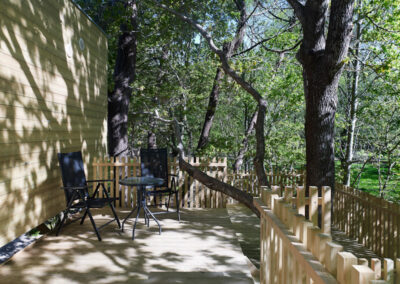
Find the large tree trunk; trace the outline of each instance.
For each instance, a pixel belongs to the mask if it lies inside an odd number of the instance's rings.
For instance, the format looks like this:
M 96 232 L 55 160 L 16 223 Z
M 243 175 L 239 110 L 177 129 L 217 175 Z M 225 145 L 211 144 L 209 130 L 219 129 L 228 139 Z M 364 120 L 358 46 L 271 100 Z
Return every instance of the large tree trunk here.
M 122 24 L 121 29 L 122 33 L 119 38 L 117 55 L 114 73 L 114 90 L 108 94 L 108 151 L 110 156 L 117 156 L 126 154 L 128 150 L 128 137 L 127 133 L 128 125 L 128 116 L 129 104 L 132 92 L 131 85 L 135 77 L 137 45 L 137 10 L 136 1 L 128 1 L 127 6 L 131 11 L 130 24 L 131 28 L 128 28 L 129 24 Z
M 337 102 L 337 92 L 338 82 L 344 65 L 350 41 L 352 28 L 353 0 L 331 0 L 315 1 L 307 0 L 304 6 L 298 0 L 288 0 L 295 12 L 302 25 L 304 37 L 297 57 L 303 68 L 303 75 L 306 106 L 305 131 L 306 137 L 306 162 L 307 171 L 306 186 L 330 186 L 334 189 L 335 179 L 334 154 L 334 125 Z M 330 14 L 327 38 L 325 40 L 325 25 L 329 6 Z
M 209 134 L 212 126 L 218 102 L 219 96 L 219 94 L 220 84 L 224 74 L 222 70 L 219 66 L 216 71 L 216 74 L 213 82 L 213 86 L 211 92 L 209 96 L 209 101 L 202 130 L 200 135 L 197 147 L 197 150 L 203 149 L 208 143 L 209 138 Z
M 237 172 L 239 171 L 243 163 L 244 156 L 248 149 L 248 140 L 250 135 L 253 131 L 257 120 L 258 114 L 258 110 L 256 110 L 253 115 L 249 125 L 245 133 L 245 136 L 242 141 L 242 148 L 240 149 L 236 158 L 235 161 L 233 168 L 234 171 Z

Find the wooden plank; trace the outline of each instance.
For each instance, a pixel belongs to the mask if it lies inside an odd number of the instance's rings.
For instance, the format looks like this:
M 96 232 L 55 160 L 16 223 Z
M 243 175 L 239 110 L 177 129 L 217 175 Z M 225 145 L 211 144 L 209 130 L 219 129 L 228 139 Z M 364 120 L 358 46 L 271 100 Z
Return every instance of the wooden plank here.
M 369 283 L 369 281 L 374 280 L 375 280 L 375 275 L 373 270 L 367 266 L 361 265 L 353 265 L 351 269 L 351 283 Z
M 305 216 L 305 190 L 303 186 L 299 186 L 296 188 L 297 192 L 297 207 L 298 213 L 304 216 Z
M 318 187 L 312 186 L 310 186 L 309 189 L 310 198 L 309 201 L 309 218 L 314 225 L 314 226 L 318 226 Z
M 287 231 L 286 227 L 280 221 L 271 211 L 266 209 L 259 199 L 254 199 L 254 205 L 261 211 L 261 218 L 266 218 L 273 228 L 275 232 L 274 235 L 280 239 L 284 244 L 284 246 L 288 249 L 295 259 L 295 262 L 299 263 L 300 266 L 304 268 L 308 277 L 312 278 L 314 283 L 336 283 L 335 279 L 330 275 L 318 261 L 316 258 L 310 257 L 309 253 L 305 250 L 304 246 L 299 243 L 298 239 L 297 239 Z
M 352 254 L 348 252 L 338 252 L 337 257 L 338 255 L 337 264 L 337 279 L 339 283 L 347 284 L 351 284 L 351 269 L 353 265 L 357 265 L 357 258 Z
M 39 42 L 48 43 L 46 39 L 51 38 L 59 44 L 48 45 L 47 49 L 56 48 L 65 44 L 66 36 L 70 35 L 71 31 L 73 28 L 81 30 L 84 24 L 80 21 L 79 25 L 74 25 L 74 22 L 69 22 L 68 27 L 56 16 L 61 12 L 57 10 L 54 10 L 54 14 L 48 13 L 46 16 L 46 21 L 32 15 L 30 8 L 26 9 L 26 1 L 20 1 L 22 5 L 3 5 L 3 8 L 0 12 L 4 18 L 13 23 L 13 34 L 18 33 L 23 35 L 25 40 L 32 39 Z M 103 33 L 99 32 L 94 24 L 90 24 L 83 28 L 91 31 L 86 34 L 82 33 L 79 35 L 85 39 L 85 49 L 93 52 L 97 52 L 101 54 L 101 50 L 107 49 L 107 41 Z M 43 9 L 47 12 L 49 3 L 37 3 L 36 10 Z M 80 11 L 71 11 L 71 15 L 79 15 Z M 75 50 L 80 50 L 76 42 Z M 26 36 L 25 37 L 21 31 L 26 32 Z M 86 20 L 83 16 L 80 20 Z M 101 63 L 105 65 L 106 61 Z M 65 3 L 63 8 L 65 10 Z M 49 28 L 50 25 L 53 28 Z
M 381 274 L 382 274 L 381 270 L 382 270 L 381 266 L 381 262 L 380 259 L 376 258 L 371 258 L 371 268 L 374 272 L 375 276 L 376 281 L 377 280 L 381 279 Z
M 42 152 L 47 150 L 49 152 L 55 152 L 55 153 L 59 152 L 66 151 L 65 149 L 74 149 L 75 151 L 82 148 L 82 144 L 93 145 L 99 141 L 99 139 L 69 140 L 68 142 L 64 143 L 68 145 L 68 147 L 62 148 L 62 144 L 58 143 L 55 136 L 54 142 L 48 142 L 50 143 L 42 142 L 44 143 L 37 142 L 17 144 L 10 144 L 8 148 L 0 147 L 0 157 L 6 157 L 10 158 L 11 157 L 24 155 L 28 156 L 34 153 L 38 152 Z
M 26 81 L 22 82 L 20 78 L 2 78 L 0 75 L 0 85 L 5 86 L 1 89 L 1 93 L 3 96 L 2 102 L 11 102 L 13 98 L 17 96 L 21 96 L 38 100 L 38 101 L 42 101 L 49 105 L 63 105 L 67 104 L 71 106 L 77 107 L 81 107 L 81 102 L 77 100 L 68 100 L 68 92 L 64 89 L 58 89 L 54 88 L 51 90 L 47 87 L 45 88 L 39 85 L 32 85 Z M 100 107 L 106 103 L 107 96 L 105 91 L 101 88 L 106 86 L 101 83 L 93 87 L 91 94 L 94 96 L 91 99 L 91 106 L 93 107 L 97 106 Z
M 394 273 L 395 269 L 394 266 L 394 262 L 393 260 L 388 258 L 384 258 L 383 278 L 383 279 L 389 283 L 393 283 L 394 281 Z

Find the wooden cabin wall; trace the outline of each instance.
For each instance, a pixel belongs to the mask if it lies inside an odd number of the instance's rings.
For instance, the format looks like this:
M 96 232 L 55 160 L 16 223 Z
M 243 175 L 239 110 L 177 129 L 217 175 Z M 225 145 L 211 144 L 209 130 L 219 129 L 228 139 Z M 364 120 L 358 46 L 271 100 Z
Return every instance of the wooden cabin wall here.
M 65 208 L 64 192 L 60 189 L 61 180 L 57 157 L 57 153 L 81 150 L 88 170 L 92 170 L 91 164 L 95 156 L 104 156 L 107 151 L 107 37 L 72 1 L 56 0 L 2 0 L 0 12 L 0 246 L 49 219 Z

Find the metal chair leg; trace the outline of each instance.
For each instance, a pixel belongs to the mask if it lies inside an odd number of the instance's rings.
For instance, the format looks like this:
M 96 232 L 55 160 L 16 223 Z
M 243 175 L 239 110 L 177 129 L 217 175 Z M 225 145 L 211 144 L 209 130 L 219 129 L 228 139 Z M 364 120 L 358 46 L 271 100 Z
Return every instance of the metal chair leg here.
M 87 215 L 87 210 L 86 210 L 82 218 L 81 219 L 80 225 L 82 225 L 83 224 L 85 219 Z
M 86 211 L 88 215 L 94 229 L 98 239 L 100 241 L 102 240 L 98 230 L 95 224 L 94 220 L 90 211 L 89 208 L 87 208 Z
M 110 206 L 113 213 L 115 219 L 118 225 L 119 229 L 121 229 L 121 224 L 119 219 L 117 215 L 114 207 L 111 201 L 109 204 L 109 206 Z
M 176 206 L 177 208 L 178 222 L 180 222 L 180 212 L 179 201 L 178 192 L 175 192 Z
M 171 197 L 171 191 L 169 194 L 167 208 L 167 212 L 169 212 L 170 201 Z
M 56 233 L 56 236 L 58 236 L 61 229 L 67 217 L 68 213 L 68 212 L 67 210 L 64 214 L 64 215 L 61 221 L 58 226 Z

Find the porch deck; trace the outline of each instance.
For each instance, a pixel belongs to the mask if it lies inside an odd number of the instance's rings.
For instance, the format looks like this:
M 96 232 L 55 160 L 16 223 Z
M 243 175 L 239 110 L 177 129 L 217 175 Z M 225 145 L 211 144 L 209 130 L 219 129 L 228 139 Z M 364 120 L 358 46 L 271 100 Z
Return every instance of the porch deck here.
M 192 283 L 254 283 L 250 274 L 247 257 L 244 256 L 226 209 L 193 209 L 183 211 L 181 215 L 182 219 L 180 223 L 176 220 L 176 214 L 159 215 L 162 224 L 163 232 L 160 236 L 155 222 L 150 222 L 150 228 L 145 227 L 142 218 L 137 227 L 135 242 L 131 240 L 132 222 L 127 222 L 124 233 L 119 231 L 116 225 L 110 224 L 101 231 L 103 241 L 99 242 L 94 234 L 89 219 L 81 226 L 76 222 L 65 226 L 58 237 L 50 235 L 39 241 L 31 247 L 14 256 L 10 261 L 0 267 L 0 283 Z M 95 221 L 100 225 L 110 219 L 109 208 L 104 208 L 109 210 L 96 211 Z M 118 216 L 123 217 L 127 215 L 128 211 L 119 209 Z

